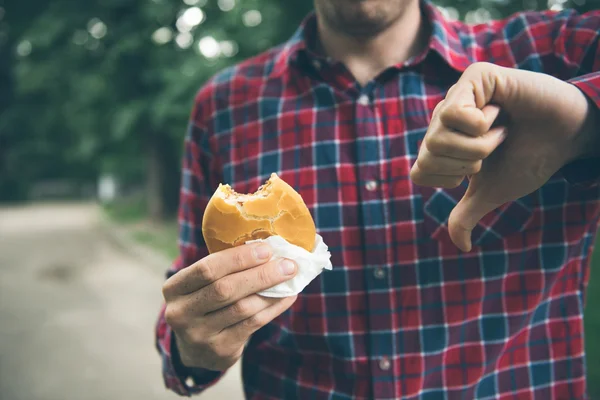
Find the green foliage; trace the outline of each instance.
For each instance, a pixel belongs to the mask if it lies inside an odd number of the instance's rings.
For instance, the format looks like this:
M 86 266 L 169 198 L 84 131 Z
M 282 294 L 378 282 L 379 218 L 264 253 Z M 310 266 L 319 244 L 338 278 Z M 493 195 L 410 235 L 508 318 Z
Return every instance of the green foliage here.
M 82 176 L 91 179 L 104 172 L 123 174 L 126 181 L 139 183 L 145 179 L 145 150 L 161 136 L 174 142 L 164 148 L 175 153 L 170 158 L 178 159 L 181 145 L 194 94 L 206 79 L 224 67 L 261 51 L 281 40 L 289 33 L 289 14 L 296 9 L 292 3 L 283 6 L 275 1 L 237 1 L 229 12 L 221 10 L 217 1 L 199 1 L 204 17 L 202 23 L 189 29 L 191 46 L 177 46 L 175 39 L 159 45 L 152 37 L 159 28 L 177 34 L 177 20 L 189 6 L 178 0 L 106 0 L 94 2 L 75 2 L 68 0 L 55 0 L 48 3 L 39 0 L 1 6 L 4 12 L 0 33 L 10 38 L 0 44 L 1 75 L 10 91 L 0 94 L 0 145 L 0 166 L 3 172 L 1 180 L 28 183 L 46 179 Z M 207 36 L 214 38 L 212 44 L 228 40 L 231 57 L 205 58 L 198 48 L 198 40 Z M 247 12 L 258 9 L 263 20 L 256 26 L 247 26 L 242 23 Z M 177 170 L 178 162 L 164 167 Z M 298 13 L 294 25 L 304 16 Z M 0 197 L 10 197 L 4 189 Z
M 24 198 L 29 184 L 40 180 L 60 178 L 91 180 L 106 172 L 116 174 L 128 184 L 140 185 L 147 179 L 149 148 L 160 145 L 165 155 L 161 161 L 164 172 L 163 196 L 167 197 L 176 191 L 181 143 L 195 92 L 218 70 L 256 54 L 287 39 L 312 7 L 312 2 L 305 0 L 184 0 L 124 0 L 72 1 L 0 0 L 0 184 L 0 198 Z M 436 0 L 450 15 L 474 22 L 500 17 L 525 9 L 541 9 L 550 5 L 543 0 Z M 564 4 L 559 0 L 549 0 L 554 4 L 577 7 L 581 11 L 599 7 L 600 0 L 573 0 Z M 191 18 L 195 24 L 187 29 L 181 26 L 182 14 L 191 7 L 200 7 Z M 211 52 L 221 50 L 224 54 L 211 58 Z M 176 37 L 180 29 L 190 32 Z M 171 212 L 177 201 L 170 201 Z M 204 42 L 204 55 L 199 45 Z

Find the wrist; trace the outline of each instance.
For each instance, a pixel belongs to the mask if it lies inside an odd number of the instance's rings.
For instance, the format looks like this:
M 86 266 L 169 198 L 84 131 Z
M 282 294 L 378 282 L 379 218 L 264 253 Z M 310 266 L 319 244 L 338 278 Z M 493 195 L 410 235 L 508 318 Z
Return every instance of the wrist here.
M 182 351 L 181 344 L 176 335 L 173 331 L 172 337 L 171 354 L 171 360 L 174 368 L 178 376 L 193 379 L 196 385 L 204 385 L 213 380 L 219 377 L 223 372 L 219 371 L 202 368 L 187 366 L 182 359 L 181 353 Z

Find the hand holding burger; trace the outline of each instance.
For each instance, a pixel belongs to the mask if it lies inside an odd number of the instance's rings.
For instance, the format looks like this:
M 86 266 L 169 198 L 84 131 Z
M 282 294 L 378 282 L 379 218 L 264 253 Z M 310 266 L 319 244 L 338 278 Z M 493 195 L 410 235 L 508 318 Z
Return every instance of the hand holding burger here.
M 273 253 L 271 248 L 265 243 L 244 244 L 248 241 L 276 235 L 281 236 L 291 243 L 311 251 L 316 235 L 314 222 L 300 195 L 274 174 L 256 193 L 249 195 L 235 193 L 228 185 L 220 185 L 208 204 L 204 216 L 202 228 L 206 243 L 211 254 L 177 273 L 165 282 L 163 289 L 166 304 L 165 317 L 174 332 L 181 362 L 186 366 L 223 371 L 233 365 L 242 355 L 245 343 L 252 334 L 288 309 L 294 302 L 297 296 L 270 298 L 256 294 L 292 278 L 297 274 L 297 265 L 292 261 L 284 259 L 270 261 Z

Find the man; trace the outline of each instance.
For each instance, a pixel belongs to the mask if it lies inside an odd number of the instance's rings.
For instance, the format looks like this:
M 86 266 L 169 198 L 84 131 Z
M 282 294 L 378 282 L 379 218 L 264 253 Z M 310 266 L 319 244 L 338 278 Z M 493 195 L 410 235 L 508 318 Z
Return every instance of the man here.
M 164 285 L 165 305 L 157 326 L 157 345 L 163 358 L 166 386 L 183 395 L 198 393 L 216 382 L 242 355 L 244 388 L 249 399 L 586 399 L 585 363 L 582 319 L 590 255 L 600 214 L 600 116 L 600 11 L 578 16 L 572 11 L 525 13 L 500 21 L 474 26 L 445 20 L 433 5 L 413 0 L 315 0 L 315 11 L 287 43 L 216 75 L 198 93 L 186 142 L 181 195 L 181 254 Z M 269 248 L 251 245 L 208 255 L 201 233 L 202 211 L 219 182 L 229 183 L 239 192 L 253 192 L 274 171 L 302 194 L 332 255 L 333 271 L 325 271 L 295 298 L 269 299 L 255 294 L 295 275 L 297 266 L 269 261 Z

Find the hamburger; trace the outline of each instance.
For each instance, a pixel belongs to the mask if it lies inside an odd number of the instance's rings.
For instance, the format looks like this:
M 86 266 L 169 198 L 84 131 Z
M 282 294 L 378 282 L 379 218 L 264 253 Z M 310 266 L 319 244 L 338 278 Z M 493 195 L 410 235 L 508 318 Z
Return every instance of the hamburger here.
M 315 245 L 316 235 L 316 229 L 314 221 L 308 209 L 301 196 L 290 185 L 273 173 L 269 179 L 252 194 L 243 194 L 235 192 L 229 184 L 220 184 L 211 198 L 204 213 L 202 224 L 202 231 L 209 253 L 217 252 L 244 244 L 248 241 L 260 239 L 266 239 L 271 236 L 280 236 L 289 243 L 312 252 Z

